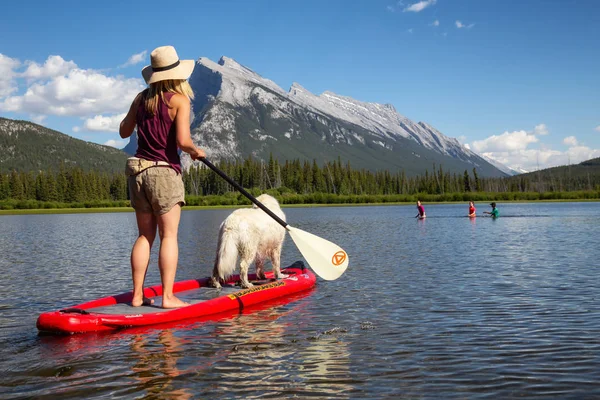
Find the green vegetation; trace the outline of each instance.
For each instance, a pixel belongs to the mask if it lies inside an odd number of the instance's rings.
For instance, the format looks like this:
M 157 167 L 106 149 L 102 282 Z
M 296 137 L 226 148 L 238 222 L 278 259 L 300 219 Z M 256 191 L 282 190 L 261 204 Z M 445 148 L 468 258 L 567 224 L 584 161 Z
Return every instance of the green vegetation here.
M 576 166 L 562 167 L 506 178 L 479 178 L 476 168 L 459 175 L 445 172 L 442 167 L 433 166 L 432 173 L 427 171 L 421 176 L 407 177 L 403 170 L 393 174 L 388 171 L 353 170 L 349 163 L 342 165 L 341 160 L 325 163 L 321 168 L 314 162 L 287 161 L 282 165 L 272 157 L 267 163 L 249 158 L 241 162 L 221 162 L 218 167 L 255 195 L 266 192 L 276 196 L 282 204 L 348 204 L 416 202 L 417 198 L 427 202 L 498 201 L 579 200 L 600 199 L 600 162 L 590 160 Z M 122 173 L 86 172 L 82 169 L 61 164 L 57 171 L 0 173 L 0 210 L 51 209 L 93 209 L 129 207 L 126 176 Z M 203 207 L 249 205 L 249 201 L 226 182 L 207 168 L 199 164 L 183 174 L 187 205 Z
M 114 173 L 120 171 L 128 155 L 122 151 L 114 148 L 80 140 L 64 134 L 27 121 L 22 121 L 0 118 L 0 173 L 6 173 L 11 171 L 34 172 L 51 169 L 56 170 L 62 165 L 73 167 L 78 167 L 85 171 L 102 171 Z
M 500 189 L 505 188 L 509 190 L 516 191 L 558 192 L 567 191 L 597 190 L 600 186 L 600 158 L 594 158 L 575 165 L 563 166 L 555 167 L 507 178 L 503 186 L 492 180 L 490 187 L 495 184 Z

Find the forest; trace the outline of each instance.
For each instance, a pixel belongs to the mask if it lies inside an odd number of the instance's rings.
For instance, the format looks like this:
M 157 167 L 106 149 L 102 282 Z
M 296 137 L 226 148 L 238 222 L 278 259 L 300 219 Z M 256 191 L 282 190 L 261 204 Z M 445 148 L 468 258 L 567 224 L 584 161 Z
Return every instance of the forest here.
M 458 174 L 445 172 L 442 166 L 432 165 L 432 169 L 419 176 L 409 177 L 403 172 L 354 170 L 349 162 L 344 163 L 340 160 L 325 163 L 319 166 L 316 161 L 311 162 L 295 160 L 280 163 L 271 156 L 268 162 L 249 158 L 239 161 L 217 163 L 217 167 L 255 195 L 266 192 L 276 196 L 282 204 L 323 204 L 413 202 L 419 198 L 424 201 L 446 201 L 600 199 L 600 161 L 596 159 L 572 166 L 558 167 L 511 177 L 497 178 L 478 177 L 477 168 Z M 57 170 L 35 172 L 16 172 L 0 173 L 0 209 L 88 208 L 97 207 L 129 207 L 127 179 L 123 173 L 112 173 L 89 171 L 61 164 Z M 234 205 L 249 204 L 248 200 L 221 178 L 203 164 L 199 163 L 183 173 L 187 204 L 193 206 Z

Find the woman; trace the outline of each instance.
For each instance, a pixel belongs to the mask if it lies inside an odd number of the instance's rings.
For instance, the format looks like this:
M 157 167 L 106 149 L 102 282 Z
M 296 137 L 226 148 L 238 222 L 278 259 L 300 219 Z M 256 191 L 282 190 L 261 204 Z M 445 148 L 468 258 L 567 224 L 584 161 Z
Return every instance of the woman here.
M 417 205 L 418 213 L 415 218 L 423 219 L 427 217 L 426 216 L 424 208 L 420 200 L 417 200 Z
M 176 308 L 188 305 L 173 294 L 173 290 L 178 260 L 178 229 L 181 213 L 181 207 L 185 205 L 184 192 L 178 148 L 187 153 L 195 160 L 205 157 L 205 152 L 195 146 L 190 135 L 190 101 L 193 97 L 193 92 L 187 80 L 191 74 L 195 64 L 193 60 L 180 60 L 173 46 L 163 46 L 155 49 L 151 54 L 151 64 L 141 71 L 148 88 L 137 95 L 120 126 L 120 137 L 129 138 L 137 125 L 138 147 L 135 157 L 128 159 L 127 171 L 130 200 L 135 211 L 139 234 L 132 248 L 131 261 L 133 284 L 133 294 L 132 303 L 134 307 L 151 304 L 150 300 L 143 296 L 143 286 L 150 258 L 150 251 L 156 235 L 157 227 L 160 239 L 159 258 L 158 262 L 163 290 L 162 308 Z
M 468 217 L 476 217 L 476 209 L 473 201 L 470 201 L 469 204 L 469 210 Z

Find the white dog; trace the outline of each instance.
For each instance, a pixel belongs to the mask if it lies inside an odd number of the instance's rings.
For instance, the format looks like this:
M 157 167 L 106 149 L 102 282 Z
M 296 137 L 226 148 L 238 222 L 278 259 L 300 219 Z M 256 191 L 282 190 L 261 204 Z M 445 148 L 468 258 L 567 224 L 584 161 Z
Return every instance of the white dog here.
M 286 277 L 280 272 L 280 256 L 286 230 L 270 216 L 254 204 L 252 208 L 238 209 L 231 213 L 220 226 L 217 249 L 211 282 L 214 287 L 221 288 L 220 282 L 225 280 L 235 272 L 238 255 L 240 259 L 240 274 L 241 286 L 246 289 L 255 286 L 248 281 L 248 272 L 250 264 L 255 263 L 257 276 L 260 280 L 265 278 L 263 267 L 267 258 L 271 261 L 275 277 L 279 279 Z M 285 222 L 285 215 L 281 210 L 278 201 L 268 194 L 262 194 L 257 199 Z

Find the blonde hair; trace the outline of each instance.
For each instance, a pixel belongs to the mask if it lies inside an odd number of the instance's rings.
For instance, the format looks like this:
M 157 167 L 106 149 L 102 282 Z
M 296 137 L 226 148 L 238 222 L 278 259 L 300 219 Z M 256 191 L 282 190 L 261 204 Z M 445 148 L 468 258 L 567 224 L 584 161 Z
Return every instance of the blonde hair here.
M 167 104 L 164 97 L 165 92 L 177 93 L 185 96 L 189 99 L 193 99 L 194 97 L 193 91 L 187 80 L 171 80 L 163 80 L 150 84 L 148 92 L 144 100 L 145 109 L 153 116 L 157 110 L 159 99 L 165 104 Z

